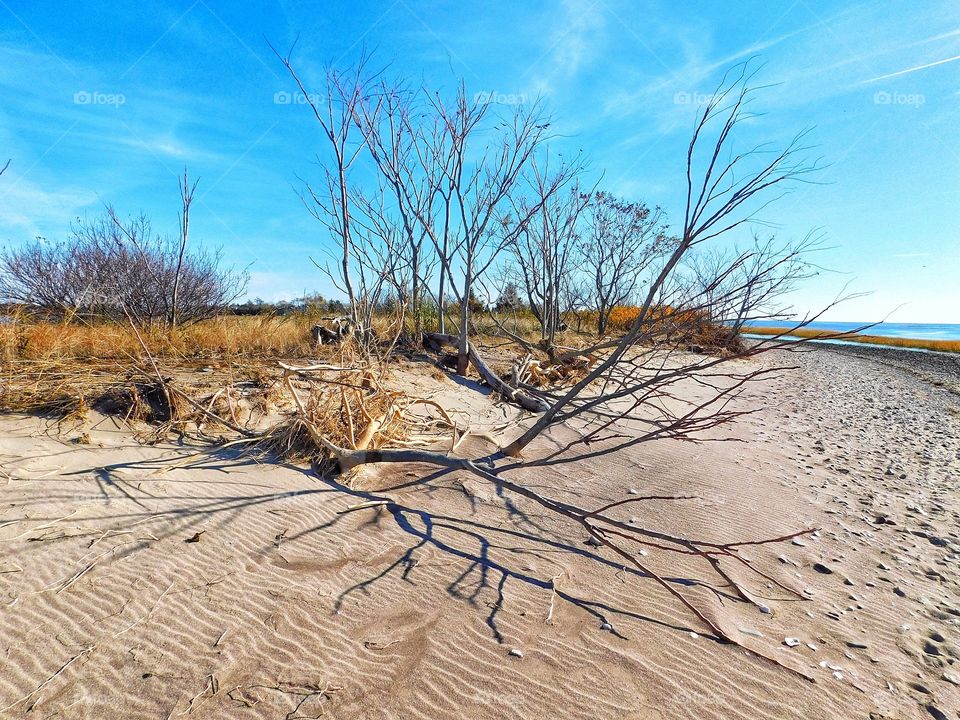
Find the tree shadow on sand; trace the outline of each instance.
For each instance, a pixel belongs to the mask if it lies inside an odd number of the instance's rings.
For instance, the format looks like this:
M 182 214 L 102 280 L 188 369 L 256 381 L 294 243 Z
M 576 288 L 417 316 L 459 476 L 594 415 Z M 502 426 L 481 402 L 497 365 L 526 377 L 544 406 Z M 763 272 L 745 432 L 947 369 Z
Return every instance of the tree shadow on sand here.
M 130 473 L 164 470 L 163 482 L 173 484 L 198 482 L 170 476 L 172 470 L 201 469 L 229 474 L 246 466 L 264 464 L 261 460 L 234 450 L 216 449 L 193 455 L 198 460 L 185 464 L 167 457 L 84 468 L 58 477 L 92 476 L 98 492 L 79 497 L 76 493 L 38 493 L 33 502 L 67 501 L 130 502 L 138 508 L 134 511 L 102 514 L 84 521 L 108 521 L 114 525 L 108 529 L 97 528 L 91 533 L 118 532 L 133 526 L 151 531 L 153 543 L 200 529 L 213 517 L 226 527 L 242 514 L 279 501 L 321 495 L 354 501 L 331 519 L 284 537 L 285 544 L 316 533 L 338 532 L 356 512 L 375 512 L 375 516 L 361 526 L 345 528 L 349 532 L 363 532 L 365 527 L 387 518 L 411 540 L 400 556 L 383 569 L 341 591 L 334 608 L 339 611 L 347 599 L 357 593 L 368 594 L 373 587 L 398 574 L 400 581 L 409 582 L 417 564 L 417 553 L 430 547 L 466 565 L 446 584 L 447 595 L 479 608 L 483 594 L 490 589 L 496 596 L 484 621 L 497 643 L 505 642 L 498 623 L 508 585 L 516 582 L 543 592 L 591 615 L 602 628 L 623 639 L 613 620 L 621 618 L 653 624 L 667 629 L 688 632 L 691 628 L 559 589 L 554 579 L 522 571 L 501 560 L 501 555 L 532 555 L 545 560 L 540 553 L 561 553 L 595 562 L 629 578 L 650 579 L 645 573 L 599 554 L 598 548 L 576 545 L 556 537 L 498 490 L 496 494 L 510 524 L 502 526 L 407 506 L 385 494 L 418 487 L 427 495 L 457 488 L 456 483 L 437 484 L 455 471 L 444 469 L 375 491 L 353 489 L 335 478 L 322 477 L 302 467 L 279 462 L 267 462 L 272 467 L 282 467 L 322 485 L 278 492 L 224 494 L 199 497 L 183 494 L 153 494 L 145 491 Z M 702 586 L 724 601 L 739 602 L 735 594 L 689 577 L 666 577 L 667 582 L 687 587 Z M 151 546 L 151 540 L 129 544 L 110 556 L 107 562 L 115 562 Z M 222 481 L 203 479 L 203 486 L 226 485 L 267 488 L 271 486 L 227 477 Z M 474 515 L 479 501 L 461 485 L 461 489 Z M 173 507 L 151 509 L 146 502 L 173 503 Z M 258 549 L 266 555 L 278 548 L 271 542 Z M 722 643 L 721 638 L 705 633 L 706 638 Z M 28 497 L 21 504 L 28 507 L 32 500 Z

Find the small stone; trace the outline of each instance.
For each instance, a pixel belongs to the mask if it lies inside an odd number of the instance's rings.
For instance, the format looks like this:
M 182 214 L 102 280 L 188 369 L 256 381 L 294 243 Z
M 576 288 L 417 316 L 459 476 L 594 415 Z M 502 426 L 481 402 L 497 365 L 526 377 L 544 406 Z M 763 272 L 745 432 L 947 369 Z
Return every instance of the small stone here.
M 607 631 L 613 631 L 613 627 L 610 623 L 606 622 L 605 622 L 601 624 L 601 629 Z
M 765 605 L 760 605 L 759 607 L 759 611 L 764 614 L 771 614 L 771 608 Z
M 899 587 L 894 588 L 894 593 L 900 597 L 906 597 L 906 592 Z
M 603 544 L 599 540 L 592 536 L 590 536 L 584 541 L 586 545 L 593 547 L 599 547 Z
M 853 649 L 867 649 L 867 644 L 862 642 L 854 641 L 847 641 L 846 644 L 849 647 Z
M 523 653 L 520 649 L 516 648 L 512 648 L 509 652 L 509 655 L 514 657 L 521 658 L 523 657 Z
M 832 574 L 833 570 L 827 566 L 823 564 L 818 562 L 813 565 L 813 569 L 817 572 L 823 574 Z
M 957 677 L 946 672 L 942 673 L 942 679 L 949 683 L 954 684 L 952 685 L 960 686 L 960 681 Z
M 842 672 L 838 671 L 834 671 L 832 674 L 833 677 L 838 680 L 843 680 L 843 676 Z
M 808 642 L 806 645 L 810 650 L 815 651 L 818 649 L 816 645 Z
M 641 492 L 637 489 L 635 488 L 631 488 L 628 490 L 628 494 L 633 495 L 639 495 L 640 493 Z
M 786 637 L 783 643 L 789 647 L 795 647 L 800 645 L 800 641 L 796 638 L 790 637 Z
M 795 538 L 791 541 L 793 545 L 800 547 L 806 547 L 806 543 L 805 543 L 801 540 L 797 538 Z
M 926 707 L 927 712 L 936 720 L 949 720 L 948 716 L 942 711 L 932 704 L 928 704 Z

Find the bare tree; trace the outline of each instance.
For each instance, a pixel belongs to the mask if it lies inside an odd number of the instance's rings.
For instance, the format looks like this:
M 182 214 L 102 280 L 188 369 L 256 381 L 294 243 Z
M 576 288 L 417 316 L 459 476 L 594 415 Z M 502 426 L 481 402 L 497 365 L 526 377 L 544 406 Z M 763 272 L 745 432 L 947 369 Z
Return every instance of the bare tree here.
M 400 283 L 393 281 L 403 302 L 409 305 L 414 322 L 414 335 L 418 337 L 423 329 L 423 310 L 434 263 L 430 259 L 427 228 L 436 228 L 435 199 L 441 191 L 439 184 L 442 178 L 438 158 L 428 155 L 425 131 L 420 122 L 425 110 L 422 106 L 422 91 L 409 91 L 398 84 L 394 86 L 382 80 L 377 93 L 367 96 L 366 101 L 359 104 L 355 120 L 363 133 L 369 154 L 390 192 L 393 207 L 399 220 L 398 227 L 404 241 L 404 248 L 396 248 L 406 259 L 404 266 L 409 269 L 408 287 L 400 288 Z M 442 299 L 446 281 L 446 270 L 442 267 L 438 305 L 441 333 L 445 329 Z
M 591 308 L 597 312 L 596 331 L 600 337 L 606 334 L 612 309 L 630 301 L 642 283 L 644 273 L 658 260 L 668 254 L 675 241 L 668 236 L 661 208 L 651 209 L 641 202 L 631 202 L 619 199 L 604 191 L 597 191 L 590 197 L 587 209 L 587 224 L 581 243 L 581 253 L 587 277 L 585 295 Z
M 582 192 L 576 183 L 566 192 L 556 192 L 544 169 L 534 162 L 530 171 L 533 177 L 534 197 L 539 209 L 510 244 L 509 248 L 512 262 L 508 265 L 506 276 L 508 282 L 520 285 L 525 293 L 529 309 L 540 324 L 540 346 L 552 354 L 557 334 L 563 324 L 563 316 L 574 294 L 573 285 L 580 268 L 576 267 L 580 260 L 580 218 L 592 194 Z M 518 215 L 526 215 L 525 208 L 531 201 L 527 198 L 514 200 Z
M 590 459 L 648 442 L 668 438 L 695 439 L 751 411 L 733 404 L 749 384 L 785 369 L 741 362 L 789 343 L 771 342 L 744 346 L 736 352 L 715 356 L 692 355 L 678 343 L 663 342 L 661 299 L 667 296 L 684 304 L 670 309 L 675 314 L 708 308 L 712 301 L 703 293 L 679 292 L 691 286 L 678 280 L 682 261 L 692 249 L 755 220 L 777 189 L 804 178 L 817 167 L 804 161 L 799 135 L 784 150 L 765 155 L 756 149 L 731 153 L 734 132 L 750 115 L 744 107 L 753 92 L 746 64 L 725 77 L 711 101 L 700 111 L 686 157 L 687 204 L 682 231 L 645 285 L 638 316 L 622 338 L 597 343 L 593 351 L 606 350 L 602 360 L 570 388 L 544 394 L 550 406 L 524 426 L 496 452 L 474 456 L 386 447 L 354 449 L 337 446 L 306 420 L 311 436 L 345 470 L 367 463 L 419 463 L 469 472 L 567 519 L 622 562 L 651 577 L 681 602 L 708 630 L 724 641 L 739 643 L 735 636 L 703 612 L 695 603 L 642 559 L 641 548 L 654 553 L 677 553 L 701 559 L 747 602 L 756 602 L 745 585 L 730 576 L 728 565 L 752 570 L 755 577 L 800 597 L 799 593 L 763 571 L 741 552 L 746 547 L 782 541 L 813 530 L 803 529 L 779 537 L 727 542 L 657 531 L 627 521 L 620 513 L 635 502 L 680 501 L 680 497 L 634 496 L 591 508 L 556 499 L 513 478 L 517 471 Z M 782 262 L 782 253 L 756 252 L 747 260 L 732 260 L 749 275 L 726 289 L 723 302 L 728 306 L 755 307 L 757 278 L 765 277 Z M 549 429 L 564 424 L 573 431 L 565 444 L 546 443 L 538 447 L 532 443 Z M 691 383 L 700 389 L 696 394 L 677 392 Z M 719 266 L 715 271 L 721 278 L 735 271 Z M 471 238 L 462 238 L 458 246 L 465 249 Z M 731 160 L 721 163 L 718 158 L 729 153 Z
M 784 321 L 793 317 L 790 307 L 783 305 L 783 299 L 801 282 L 816 274 L 819 269 L 812 262 L 812 254 L 822 248 L 822 238 L 813 232 L 798 242 L 790 243 L 778 242 L 774 235 L 763 239 L 754 233 L 751 245 L 746 250 L 713 248 L 704 252 L 692 253 L 685 263 L 688 277 L 680 282 L 690 283 L 686 291 L 699 300 L 701 307 L 696 311 L 699 318 L 714 328 L 722 329 L 728 341 L 734 341 L 746 325 L 769 321 Z
M 181 238 L 173 241 L 155 234 L 149 219 L 143 214 L 125 220 L 110 206 L 103 215 L 77 222 L 68 241 L 55 242 L 42 239 L 0 252 L 0 299 L 25 304 L 53 314 L 81 314 L 112 318 L 125 318 L 124 307 L 140 322 L 161 322 L 167 324 L 175 316 L 178 323 L 191 322 L 213 316 L 242 295 L 246 286 L 247 274 L 222 267 L 221 253 L 198 249 L 184 249 Z
M 527 107 L 517 106 L 511 116 L 499 119 L 492 129 L 496 133 L 479 153 L 474 146 L 484 119 L 489 111 L 489 104 L 469 99 L 465 87 L 461 85 L 450 107 L 434 97 L 433 105 L 441 121 L 443 132 L 435 139 L 436 145 L 449 149 L 450 163 L 443 166 L 442 170 L 446 184 L 446 217 L 453 216 L 444 226 L 442 238 L 431 227 L 429 233 L 442 266 L 449 276 L 459 275 L 460 283 L 451 285 L 459 305 L 458 373 L 465 374 L 470 358 L 471 301 L 478 287 L 478 281 L 490 268 L 504 249 L 513 243 L 549 199 L 575 176 L 577 167 L 565 165 L 544 182 L 535 201 L 523 206 L 511 206 L 510 194 L 522 192 L 523 174 L 550 136 L 548 130 L 550 123 L 539 102 Z M 433 156 L 442 157 L 441 153 L 434 148 Z
M 180 240 L 176 267 L 173 284 L 169 315 L 167 321 L 168 327 L 175 328 L 178 321 L 178 313 L 182 272 L 188 241 L 190 208 L 197 185 L 199 181 L 194 181 L 193 186 L 189 184 L 187 171 L 185 167 L 182 180 L 178 180 L 182 205 L 180 220 Z
M 351 276 L 351 260 L 354 254 L 352 245 L 350 172 L 366 143 L 362 132 L 357 131 L 356 122 L 361 104 L 369 91 L 375 75 L 367 75 L 367 55 L 363 56 L 351 70 L 341 71 L 331 67 L 326 69 L 323 99 L 309 92 L 291 63 L 292 49 L 285 57 L 271 47 L 293 79 L 322 129 L 331 163 L 317 156 L 324 173 L 322 190 L 315 190 L 309 183 L 305 183 L 306 195 L 304 202 L 311 214 L 329 230 L 338 243 L 339 279 L 347 296 L 353 325 L 359 329 L 360 321 L 356 295 Z

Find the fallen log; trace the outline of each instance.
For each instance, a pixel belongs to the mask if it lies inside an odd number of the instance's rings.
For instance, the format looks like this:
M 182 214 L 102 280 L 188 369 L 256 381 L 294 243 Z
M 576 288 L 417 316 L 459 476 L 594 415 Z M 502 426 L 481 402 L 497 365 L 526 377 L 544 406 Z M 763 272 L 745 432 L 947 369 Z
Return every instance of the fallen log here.
M 544 399 L 537 397 L 511 385 L 499 377 L 481 358 L 472 343 L 468 343 L 467 347 L 469 360 L 486 384 L 502 396 L 529 411 L 538 413 L 547 411 L 550 406 Z M 458 339 L 455 335 L 437 333 L 424 333 L 425 344 L 438 348 L 446 346 L 456 346 Z

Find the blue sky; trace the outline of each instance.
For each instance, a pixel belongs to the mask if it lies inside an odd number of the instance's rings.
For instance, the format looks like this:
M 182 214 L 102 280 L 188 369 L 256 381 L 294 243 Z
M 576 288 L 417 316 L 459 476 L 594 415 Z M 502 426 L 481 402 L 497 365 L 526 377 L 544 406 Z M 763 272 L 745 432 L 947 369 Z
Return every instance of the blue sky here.
M 848 3 L 805 0 L 676 3 L 617 0 L 426 2 L 413 0 L 310 3 L 290 0 L 243 3 L 208 0 L 76 3 L 0 0 L 0 161 L 13 160 L 0 182 L 0 244 L 66 236 L 71 220 L 112 203 L 125 214 L 146 210 L 157 228 L 176 233 L 178 204 L 176 176 L 186 164 L 201 182 L 190 223 L 194 241 L 223 247 L 230 263 L 251 268 L 250 295 L 277 300 L 331 287 L 308 258 L 319 255 L 322 231 L 298 200 L 299 177 L 317 177 L 318 128 L 305 105 L 283 101 L 294 88 L 265 40 L 285 49 L 299 36 L 294 62 L 306 78 L 319 78 L 324 63 L 347 64 L 366 46 L 395 71 L 436 88 L 450 89 L 461 76 L 471 91 L 547 101 L 566 149 L 582 149 L 607 190 L 662 206 L 675 221 L 683 217 L 684 155 L 698 99 L 712 91 L 725 67 L 755 55 L 765 64 L 759 80 L 774 84 L 755 101 L 764 114 L 749 130 L 755 139 L 786 143 L 798 131 L 812 126 L 816 152 L 828 165 L 817 185 L 801 186 L 762 215 L 785 240 L 819 227 L 831 248 L 818 259 L 828 269 L 791 298 L 801 313 L 821 308 L 845 288 L 873 293 L 840 306 L 825 317 L 837 320 L 889 320 L 904 322 L 960 322 L 960 4 L 952 0 Z

